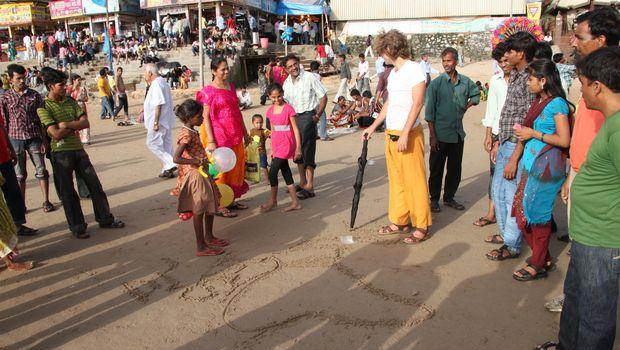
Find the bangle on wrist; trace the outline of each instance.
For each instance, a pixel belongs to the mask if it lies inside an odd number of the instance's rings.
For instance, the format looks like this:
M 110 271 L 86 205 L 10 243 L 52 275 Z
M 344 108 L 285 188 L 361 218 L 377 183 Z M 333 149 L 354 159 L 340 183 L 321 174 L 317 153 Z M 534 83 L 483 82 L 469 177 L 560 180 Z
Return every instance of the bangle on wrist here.
M 541 132 L 541 136 L 540 139 L 543 143 L 544 141 L 544 137 L 546 134 Z

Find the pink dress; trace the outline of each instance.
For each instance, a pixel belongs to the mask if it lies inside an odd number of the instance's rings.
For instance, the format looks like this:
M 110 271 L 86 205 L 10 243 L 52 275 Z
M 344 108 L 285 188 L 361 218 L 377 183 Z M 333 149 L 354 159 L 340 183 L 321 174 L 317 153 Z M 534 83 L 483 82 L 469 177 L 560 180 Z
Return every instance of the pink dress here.
M 218 147 L 225 147 L 232 148 L 242 142 L 244 137 L 243 118 L 239 106 L 239 102 L 234 85 L 230 82 L 230 90 L 216 88 L 210 85 L 205 87 L 196 94 L 196 100 L 206 106 L 210 107 L 210 120 L 215 140 Z
M 274 114 L 274 106 L 270 107 L 267 112 L 266 115 L 270 122 L 272 134 L 271 133 L 272 153 L 274 158 L 287 159 L 293 159 L 295 155 L 296 144 L 293 131 L 290 120 L 290 117 L 294 117 L 296 113 L 291 105 L 285 104 L 282 110 L 279 114 Z

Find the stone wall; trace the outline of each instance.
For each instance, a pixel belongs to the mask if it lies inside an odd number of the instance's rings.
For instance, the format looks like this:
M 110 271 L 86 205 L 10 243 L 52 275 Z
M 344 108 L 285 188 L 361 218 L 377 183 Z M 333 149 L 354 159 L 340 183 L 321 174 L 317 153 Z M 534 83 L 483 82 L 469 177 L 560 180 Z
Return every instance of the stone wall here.
M 465 59 L 466 63 L 490 59 L 491 55 L 491 33 L 438 33 L 436 34 L 412 34 L 408 35 L 409 40 L 414 54 L 414 58 L 418 60 L 422 53 L 426 53 L 431 57 L 439 57 L 444 48 L 451 46 L 456 48 L 456 42 L 462 37 L 465 41 L 465 48 L 464 46 Z M 347 45 L 349 46 L 351 54 L 355 56 L 365 51 L 366 45 L 365 46 L 366 37 L 351 36 L 347 38 Z

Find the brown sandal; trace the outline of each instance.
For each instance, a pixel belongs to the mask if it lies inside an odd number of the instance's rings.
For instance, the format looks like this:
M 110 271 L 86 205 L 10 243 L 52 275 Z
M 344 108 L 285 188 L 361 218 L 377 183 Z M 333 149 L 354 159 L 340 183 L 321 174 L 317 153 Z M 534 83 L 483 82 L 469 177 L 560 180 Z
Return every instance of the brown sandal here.
M 405 233 L 409 233 L 410 229 L 409 226 L 405 225 L 406 226 L 401 226 L 394 224 L 389 224 L 391 225 L 383 226 L 378 232 L 378 234 L 383 236 L 386 235 L 398 234 Z M 395 226 L 399 229 L 395 229 L 391 226 Z
M 429 231 L 424 232 L 421 230 L 416 230 L 422 233 L 424 233 L 424 237 L 420 238 L 421 237 L 417 237 L 413 234 L 403 239 L 403 243 L 408 244 L 417 244 L 421 243 L 425 241 L 429 238 Z

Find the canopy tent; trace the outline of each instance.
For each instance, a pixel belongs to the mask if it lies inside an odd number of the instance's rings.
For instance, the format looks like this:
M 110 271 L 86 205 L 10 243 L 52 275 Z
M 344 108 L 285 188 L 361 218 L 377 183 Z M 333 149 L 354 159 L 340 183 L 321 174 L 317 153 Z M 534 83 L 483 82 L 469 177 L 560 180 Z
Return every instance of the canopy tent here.
M 321 15 L 324 13 L 329 14 L 329 7 L 327 6 L 324 7 L 324 0 L 283 0 L 278 2 L 277 9 L 277 14 L 283 16 L 288 14 L 293 16 L 302 15 Z

